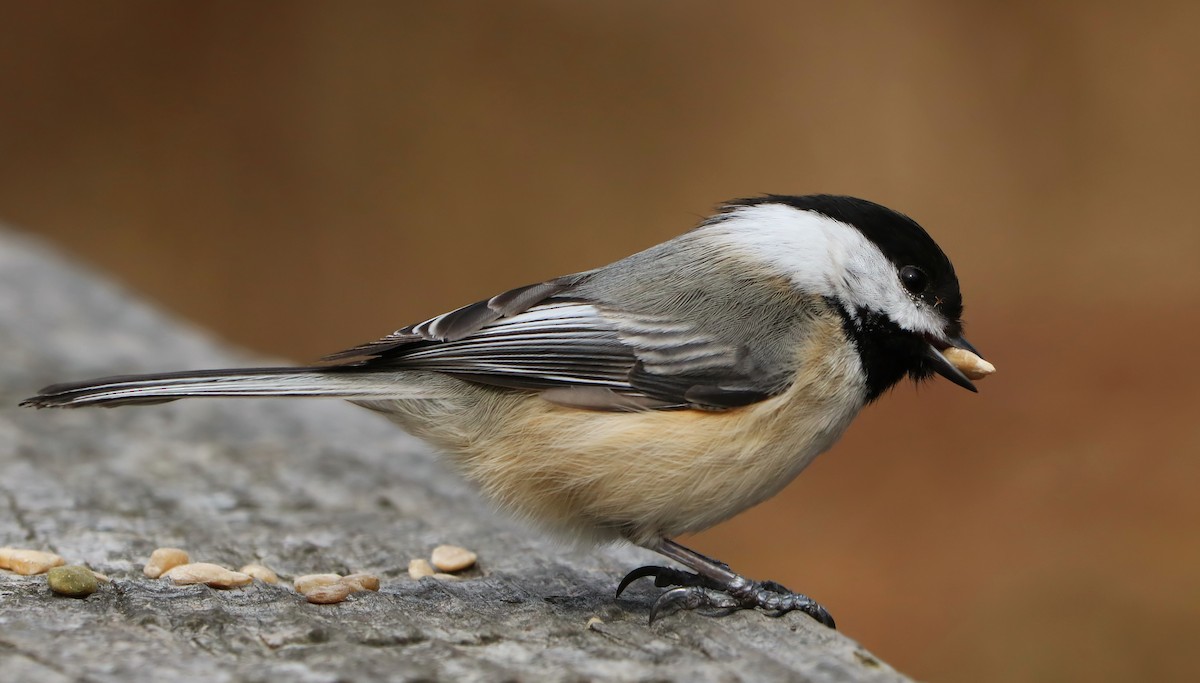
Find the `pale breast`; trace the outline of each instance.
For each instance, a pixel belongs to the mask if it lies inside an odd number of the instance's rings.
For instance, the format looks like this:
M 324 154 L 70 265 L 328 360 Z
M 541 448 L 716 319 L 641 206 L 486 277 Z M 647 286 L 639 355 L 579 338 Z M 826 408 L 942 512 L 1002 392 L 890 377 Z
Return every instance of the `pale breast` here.
M 393 417 L 413 433 L 448 451 L 467 476 L 501 505 L 539 523 L 574 535 L 599 539 L 621 536 L 637 541 L 701 530 L 724 520 L 778 492 L 818 455 L 835 443 L 864 403 L 865 387 L 857 355 L 845 341 L 837 315 L 830 314 L 797 351 L 799 374 L 787 391 L 777 397 L 724 413 L 689 410 L 624 413 L 581 410 L 552 404 L 535 396 L 476 387 L 474 399 L 458 404 L 452 414 L 432 406 L 395 405 Z

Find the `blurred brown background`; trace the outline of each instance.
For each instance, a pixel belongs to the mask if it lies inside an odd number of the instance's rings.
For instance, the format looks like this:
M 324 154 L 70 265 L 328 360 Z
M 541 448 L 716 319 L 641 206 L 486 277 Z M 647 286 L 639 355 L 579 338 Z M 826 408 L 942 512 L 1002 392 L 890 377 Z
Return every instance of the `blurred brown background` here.
M 913 676 L 935 680 L 1192 680 L 1200 621 L 1200 409 L 1189 360 L 1200 324 L 1200 241 L 1195 204 L 1200 178 L 1200 6 L 1194 3 L 1040 2 L 984 3 L 606 2 L 306 3 L 0 3 L 0 220 L 36 232 L 183 316 L 258 351 L 304 360 L 381 335 L 396 327 L 523 283 L 601 264 L 681 232 L 722 199 L 765 192 L 857 194 L 909 213 L 925 225 L 954 259 L 965 291 L 970 337 L 1001 370 L 975 397 L 945 382 L 898 390 L 865 412 L 846 439 L 779 497 L 691 541 L 751 575 L 775 578 L 823 601 L 847 633 Z

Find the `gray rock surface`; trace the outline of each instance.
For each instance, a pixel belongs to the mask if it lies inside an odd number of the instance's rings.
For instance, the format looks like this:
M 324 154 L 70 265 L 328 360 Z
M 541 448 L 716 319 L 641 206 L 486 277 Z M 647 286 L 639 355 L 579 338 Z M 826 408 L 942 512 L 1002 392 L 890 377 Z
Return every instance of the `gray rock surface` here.
M 750 611 L 715 620 L 684 612 L 647 625 L 647 608 L 658 590 L 640 581 L 619 602 L 611 595 L 623 572 L 658 558 L 635 548 L 572 549 L 495 513 L 425 447 L 374 414 L 335 400 L 212 400 L 110 410 L 36 411 L 15 404 L 47 383 L 108 374 L 253 363 L 26 238 L 0 230 L 0 545 L 50 550 L 109 575 L 114 580 L 83 601 L 53 595 L 44 576 L 26 577 L 0 571 L 0 678 L 11 681 L 107 681 L 612 680 L 894 681 L 907 680 L 852 641 L 798 613 L 775 620 Z M 378 574 L 385 584 L 378 593 L 360 593 L 337 605 L 312 605 L 286 587 L 261 584 L 225 591 L 146 579 L 140 568 L 158 546 L 186 547 L 194 559 L 238 567 L 257 560 L 287 577 L 308 573 L 366 571 Z M 459 582 L 409 579 L 406 564 L 444 542 L 476 549 L 481 562 Z

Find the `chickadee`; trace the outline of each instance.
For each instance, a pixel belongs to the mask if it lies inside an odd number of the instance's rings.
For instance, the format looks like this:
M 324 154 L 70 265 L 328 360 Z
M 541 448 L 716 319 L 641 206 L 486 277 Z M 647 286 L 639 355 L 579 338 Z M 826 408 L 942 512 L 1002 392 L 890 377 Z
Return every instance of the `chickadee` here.
M 832 628 L 835 622 L 821 605 L 774 582 L 750 580 L 670 539 L 708 528 L 774 495 L 841 436 L 858 412 L 906 376 L 918 381 L 936 373 L 973 392 L 973 382 L 942 353 L 950 349 L 979 361 L 961 334 L 962 295 L 950 260 L 916 221 L 880 205 L 848 196 L 770 196 L 732 201 L 688 233 L 600 268 L 510 290 L 325 358 L 337 364 L 295 368 L 226 369 L 115 377 L 49 386 L 21 404 L 39 407 L 146 404 L 199 396 L 333 396 L 379 412 L 448 454 L 463 473 L 503 508 L 575 538 L 600 542 L 622 539 L 655 551 L 689 568 L 642 567 L 625 576 L 616 593 L 643 576 L 666 588 L 651 608 L 651 620 L 663 610 L 760 608 L 775 615 L 798 609 Z

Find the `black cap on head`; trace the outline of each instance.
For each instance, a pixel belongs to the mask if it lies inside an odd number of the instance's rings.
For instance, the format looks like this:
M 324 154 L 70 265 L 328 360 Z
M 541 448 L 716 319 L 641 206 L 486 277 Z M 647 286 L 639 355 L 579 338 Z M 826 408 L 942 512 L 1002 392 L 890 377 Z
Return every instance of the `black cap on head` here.
M 871 201 L 849 196 L 817 194 L 800 196 L 772 195 L 734 201 L 724 205 L 726 209 L 764 204 L 781 204 L 803 210 L 813 211 L 834 220 L 853 226 L 880 249 L 899 271 L 908 265 L 917 268 L 926 276 L 925 286 L 912 294 L 939 310 L 948 320 L 957 321 L 961 316 L 963 307 L 958 281 L 951 263 L 939 246 L 917 222 L 903 214 Z

